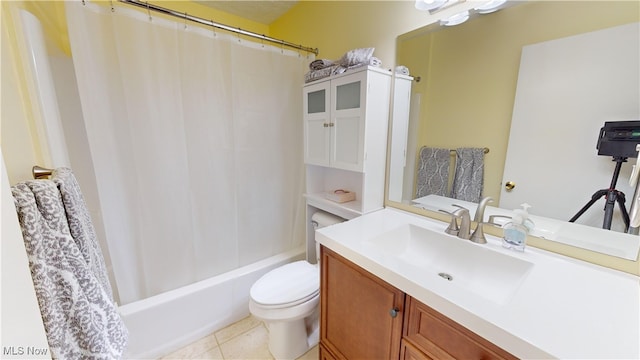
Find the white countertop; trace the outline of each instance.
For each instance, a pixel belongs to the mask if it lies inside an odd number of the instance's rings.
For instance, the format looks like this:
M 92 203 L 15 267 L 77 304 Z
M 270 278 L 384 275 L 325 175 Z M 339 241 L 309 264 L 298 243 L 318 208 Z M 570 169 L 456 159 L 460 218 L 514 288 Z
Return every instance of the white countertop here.
M 465 292 L 436 276 L 418 273 L 371 249 L 366 242 L 386 232 L 407 224 L 444 231 L 447 224 L 392 208 L 386 208 L 340 224 L 317 230 L 316 240 L 368 271 L 518 357 L 528 359 L 554 358 L 569 359 L 640 359 L 640 278 L 632 275 L 529 247 L 523 253 L 504 249 L 499 238 L 487 235 L 488 244 L 479 245 L 535 264 L 510 299 L 503 303 L 494 302 Z M 451 241 L 469 241 L 452 237 Z

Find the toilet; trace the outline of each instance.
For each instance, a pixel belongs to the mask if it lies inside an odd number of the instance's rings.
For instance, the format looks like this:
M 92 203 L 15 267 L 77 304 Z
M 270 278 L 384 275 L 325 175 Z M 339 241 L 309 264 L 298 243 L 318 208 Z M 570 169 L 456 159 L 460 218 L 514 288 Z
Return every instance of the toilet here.
M 319 246 L 316 242 L 316 265 L 303 260 L 290 263 L 269 271 L 254 283 L 250 290 L 250 296 L 249 309 L 251 314 L 265 323 L 269 331 L 269 350 L 276 359 L 296 359 L 318 343 L 319 337 L 319 289 L 320 285 L 319 260 Z M 345 221 L 344 219 L 328 213 L 318 211 L 312 215 L 312 226 L 316 229 Z

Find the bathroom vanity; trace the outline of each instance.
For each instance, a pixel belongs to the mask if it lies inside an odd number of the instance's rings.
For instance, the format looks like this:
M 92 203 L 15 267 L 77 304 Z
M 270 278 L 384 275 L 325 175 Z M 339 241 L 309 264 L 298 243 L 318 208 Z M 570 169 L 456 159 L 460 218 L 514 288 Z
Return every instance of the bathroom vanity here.
M 480 245 L 444 233 L 447 224 L 392 208 L 388 208 L 318 231 L 316 237 L 323 247 L 321 275 L 321 359 L 381 358 L 421 359 L 438 358 L 640 358 L 640 281 L 638 277 L 534 248 L 528 248 L 522 253 L 503 249 L 498 238 L 487 235 L 488 244 Z
M 321 332 L 320 359 L 377 359 L 382 358 L 397 359 L 476 359 L 515 359 L 515 357 L 431 308 L 327 248 L 322 247 L 321 318 Z

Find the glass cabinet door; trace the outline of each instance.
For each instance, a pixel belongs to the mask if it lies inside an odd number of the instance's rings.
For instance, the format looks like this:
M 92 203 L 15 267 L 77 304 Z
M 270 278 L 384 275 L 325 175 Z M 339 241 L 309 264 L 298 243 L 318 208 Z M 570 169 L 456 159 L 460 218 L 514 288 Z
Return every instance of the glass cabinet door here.
M 331 167 L 354 171 L 362 171 L 364 162 L 364 113 L 366 89 L 366 72 L 362 72 L 332 80 L 332 112 L 331 116 L 332 124 L 330 128 L 332 141 L 331 158 Z
M 307 93 L 307 108 L 306 110 L 307 114 L 322 113 L 327 111 L 326 106 L 326 89 L 322 89 L 314 91 Z
M 357 81 L 337 86 L 336 87 L 336 110 L 340 110 L 353 109 L 360 108 L 360 96 L 361 82 Z
M 330 87 L 330 81 L 320 83 L 311 85 L 304 87 L 303 93 L 304 140 L 304 159 L 306 164 L 329 166 L 330 138 L 329 123 L 330 125 L 330 99 L 329 95 Z

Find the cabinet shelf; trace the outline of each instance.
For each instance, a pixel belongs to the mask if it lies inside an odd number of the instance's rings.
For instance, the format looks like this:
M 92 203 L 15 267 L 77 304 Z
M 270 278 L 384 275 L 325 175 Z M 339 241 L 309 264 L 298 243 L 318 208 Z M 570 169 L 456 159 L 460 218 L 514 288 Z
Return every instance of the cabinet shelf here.
M 334 214 L 347 219 L 351 219 L 359 216 L 363 214 L 362 210 L 362 202 L 358 199 L 343 203 L 338 203 L 325 198 L 324 193 L 312 193 L 303 195 L 307 199 L 307 204 L 314 207 Z

